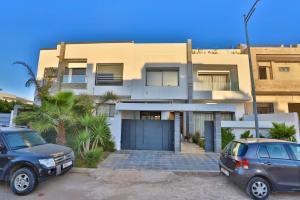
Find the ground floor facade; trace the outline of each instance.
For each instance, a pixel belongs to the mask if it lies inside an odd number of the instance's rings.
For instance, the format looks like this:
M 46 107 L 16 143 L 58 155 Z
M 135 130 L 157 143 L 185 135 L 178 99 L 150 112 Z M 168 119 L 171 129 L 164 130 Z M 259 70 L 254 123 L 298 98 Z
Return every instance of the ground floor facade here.
M 208 146 L 212 152 L 217 152 L 221 151 L 221 120 L 234 120 L 236 119 L 239 107 L 233 104 L 188 104 L 148 103 L 117 103 L 116 105 L 114 118 L 110 118 L 111 131 L 115 140 L 117 150 L 146 150 L 169 151 L 181 152 L 181 143 L 185 141 L 187 135 L 186 126 L 190 125 L 193 134 L 197 133 L 208 142 L 206 146 Z M 189 115 L 190 123 L 187 123 L 187 115 Z

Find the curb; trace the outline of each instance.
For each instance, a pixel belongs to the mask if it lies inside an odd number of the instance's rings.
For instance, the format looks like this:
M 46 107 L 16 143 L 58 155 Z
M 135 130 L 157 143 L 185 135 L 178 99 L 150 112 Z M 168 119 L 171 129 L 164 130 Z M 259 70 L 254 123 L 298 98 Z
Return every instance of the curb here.
M 218 170 L 161 170 L 143 169 L 120 169 L 102 168 L 81 168 L 73 167 L 70 172 L 72 173 L 89 174 L 94 172 L 98 172 L 104 169 L 113 171 L 117 170 L 124 171 L 144 171 L 161 172 L 171 172 L 177 175 L 202 175 L 211 176 L 215 176 L 220 174 L 220 171 Z

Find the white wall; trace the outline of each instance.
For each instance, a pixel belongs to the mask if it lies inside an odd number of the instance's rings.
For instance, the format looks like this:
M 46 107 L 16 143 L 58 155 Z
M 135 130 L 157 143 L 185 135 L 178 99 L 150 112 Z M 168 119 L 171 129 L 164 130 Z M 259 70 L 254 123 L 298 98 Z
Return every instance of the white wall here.
M 277 114 L 270 114 L 258 115 L 259 117 L 259 122 L 260 134 L 265 135 L 263 136 L 268 136 L 269 132 L 269 130 L 273 127 L 272 123 L 275 122 L 280 123 L 284 123 L 289 126 L 294 125 L 295 127 L 296 132 L 295 136 L 298 143 L 300 143 L 299 122 L 297 113 L 279 113 Z M 221 123 L 221 127 L 224 128 L 231 128 L 236 137 L 236 139 L 239 139 L 241 134 L 242 134 L 246 131 L 250 130 L 250 131 L 254 136 L 255 134 L 255 123 L 252 119 L 253 116 L 245 116 L 243 117 L 247 120 L 241 121 L 222 121 Z

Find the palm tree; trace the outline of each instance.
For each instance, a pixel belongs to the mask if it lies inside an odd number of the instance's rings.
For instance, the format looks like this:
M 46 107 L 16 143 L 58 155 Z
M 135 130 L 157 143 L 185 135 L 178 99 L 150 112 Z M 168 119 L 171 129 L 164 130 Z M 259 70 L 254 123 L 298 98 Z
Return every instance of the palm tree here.
M 28 112 L 23 112 L 18 116 L 16 118 L 16 124 L 29 123 L 29 126 L 38 131 L 43 132 L 51 129 L 55 130 L 57 134 L 56 141 L 59 144 L 66 144 L 66 132 L 65 127 L 67 122 L 70 122 L 74 120 L 74 116 L 72 110 L 74 103 L 74 97 L 73 93 L 69 92 L 60 92 L 53 96 L 49 96 L 48 98 L 44 100 L 41 106 L 34 109 L 34 111 Z
M 45 76 L 46 78 L 43 85 L 37 80 L 35 75 L 32 69 L 27 63 L 21 61 L 17 61 L 12 64 L 23 66 L 26 70 L 29 77 L 29 78 L 25 83 L 25 87 L 30 87 L 33 85 L 35 88 L 37 93 L 37 97 L 41 100 L 43 100 L 43 97 L 47 97 L 49 94 L 49 88 L 51 87 L 52 83 L 51 79 L 49 79 Z M 56 69 L 54 68 L 47 68 L 50 73 L 54 74 Z

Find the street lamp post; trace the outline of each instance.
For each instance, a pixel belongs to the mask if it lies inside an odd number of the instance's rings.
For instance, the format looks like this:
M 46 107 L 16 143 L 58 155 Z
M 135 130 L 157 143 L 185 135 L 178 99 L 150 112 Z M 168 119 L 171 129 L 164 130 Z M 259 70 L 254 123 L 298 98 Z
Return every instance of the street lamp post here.
M 256 138 L 259 138 L 259 128 L 257 111 L 256 94 L 255 88 L 255 84 L 253 70 L 252 59 L 251 54 L 251 50 L 249 38 L 248 29 L 248 23 L 252 15 L 255 11 L 256 10 L 256 6 L 260 0 L 256 0 L 256 1 L 250 10 L 247 15 L 244 15 L 244 21 L 246 37 L 247 48 L 248 52 L 249 66 L 250 71 L 251 85 L 252 89 L 251 90 L 253 101 L 253 111 L 255 123 L 255 130 Z

